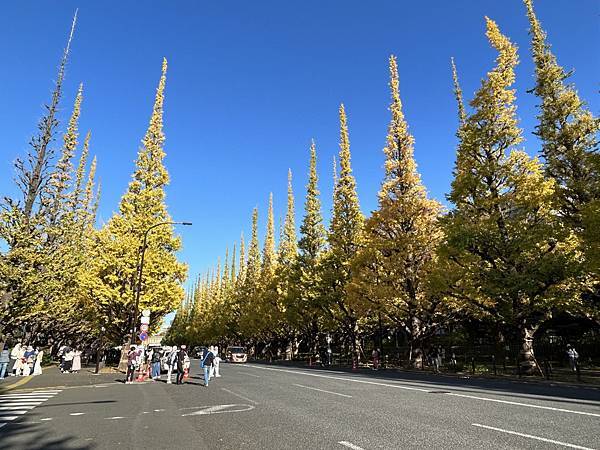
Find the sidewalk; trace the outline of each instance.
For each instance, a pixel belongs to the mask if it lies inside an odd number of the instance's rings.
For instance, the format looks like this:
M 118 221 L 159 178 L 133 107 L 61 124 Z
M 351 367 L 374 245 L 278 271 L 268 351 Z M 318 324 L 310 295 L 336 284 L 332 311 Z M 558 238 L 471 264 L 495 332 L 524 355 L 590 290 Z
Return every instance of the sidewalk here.
M 0 394 L 11 390 L 20 389 L 62 388 L 67 387 L 88 386 L 105 383 L 110 383 L 124 380 L 124 375 L 119 372 L 103 371 L 99 374 L 94 374 L 94 368 L 84 368 L 78 373 L 61 373 L 58 367 L 54 366 L 44 367 L 42 375 L 22 377 L 8 377 L 0 381 Z

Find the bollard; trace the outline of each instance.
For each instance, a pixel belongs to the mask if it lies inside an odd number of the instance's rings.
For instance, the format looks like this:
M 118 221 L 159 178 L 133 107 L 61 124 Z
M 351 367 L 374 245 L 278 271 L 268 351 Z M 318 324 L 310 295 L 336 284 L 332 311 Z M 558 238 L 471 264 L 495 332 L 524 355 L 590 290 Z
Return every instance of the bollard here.
M 497 374 L 496 360 L 495 355 L 492 355 L 492 359 L 493 367 L 494 376 L 498 375 Z
M 475 372 L 475 362 L 474 357 L 471 358 L 472 373 L 474 376 Z

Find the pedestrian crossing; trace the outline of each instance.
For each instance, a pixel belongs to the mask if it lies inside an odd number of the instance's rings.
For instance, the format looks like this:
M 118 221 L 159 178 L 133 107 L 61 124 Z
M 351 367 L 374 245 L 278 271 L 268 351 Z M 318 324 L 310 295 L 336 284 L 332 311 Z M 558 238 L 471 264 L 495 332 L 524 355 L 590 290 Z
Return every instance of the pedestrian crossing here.
M 17 419 L 58 394 L 62 390 L 40 390 L 31 392 L 17 393 L 0 395 L 0 429 L 2 428 L 10 422 Z

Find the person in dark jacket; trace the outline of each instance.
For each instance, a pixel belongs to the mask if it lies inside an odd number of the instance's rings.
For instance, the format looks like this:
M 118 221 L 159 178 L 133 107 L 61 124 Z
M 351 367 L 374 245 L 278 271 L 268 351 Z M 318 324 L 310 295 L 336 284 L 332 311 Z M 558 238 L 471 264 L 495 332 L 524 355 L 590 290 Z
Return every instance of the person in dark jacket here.
M 136 346 L 132 345 L 127 355 L 127 371 L 126 384 L 132 384 L 133 380 L 138 357 L 139 357 L 140 353 L 137 349 Z
M 152 380 L 155 381 L 159 379 L 160 379 L 161 371 L 161 358 L 162 356 L 158 348 L 154 348 L 153 351 L 151 358 L 152 376 Z
M 208 386 L 209 381 L 210 377 L 210 370 L 214 363 L 214 354 L 209 347 L 201 360 L 201 367 L 204 372 L 204 386 Z
M 177 354 L 177 380 L 176 384 L 181 384 L 183 383 L 184 373 L 184 364 L 187 357 L 186 347 L 185 345 L 181 345 L 179 352 Z

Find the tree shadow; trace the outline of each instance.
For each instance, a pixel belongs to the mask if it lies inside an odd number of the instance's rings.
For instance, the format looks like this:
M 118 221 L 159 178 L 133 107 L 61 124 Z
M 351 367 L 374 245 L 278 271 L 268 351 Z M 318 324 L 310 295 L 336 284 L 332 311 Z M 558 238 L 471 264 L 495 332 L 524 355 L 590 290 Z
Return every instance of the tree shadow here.
M 403 371 L 395 369 L 384 369 L 379 371 L 365 370 L 352 371 L 348 368 L 333 367 L 289 366 L 284 367 L 300 369 L 306 371 L 316 371 L 326 373 L 333 371 L 342 372 L 363 378 L 400 381 L 409 385 L 423 387 L 422 383 L 434 386 L 432 390 L 443 391 L 454 389 L 457 394 L 461 392 L 480 395 L 486 392 L 494 395 L 552 402 L 559 402 L 585 405 L 593 407 L 598 405 L 589 402 L 600 402 L 600 391 L 599 387 L 566 385 L 544 381 L 510 380 L 495 378 L 482 378 L 465 376 L 461 377 L 447 374 L 435 374 L 428 372 L 419 372 Z M 253 362 L 253 364 L 270 365 L 262 362 Z M 542 398 L 544 397 L 561 397 L 557 399 Z M 580 402 L 576 400 L 587 400 L 588 402 Z M 276 363 L 270 366 L 278 366 Z
M 66 449 L 77 450 L 89 450 L 97 447 L 92 444 L 77 442 L 79 438 L 73 435 L 56 437 L 49 434 L 47 428 L 41 424 L 33 424 L 21 422 L 25 417 L 12 421 L 0 429 L 0 448 L 4 449 L 19 450 L 62 450 Z

